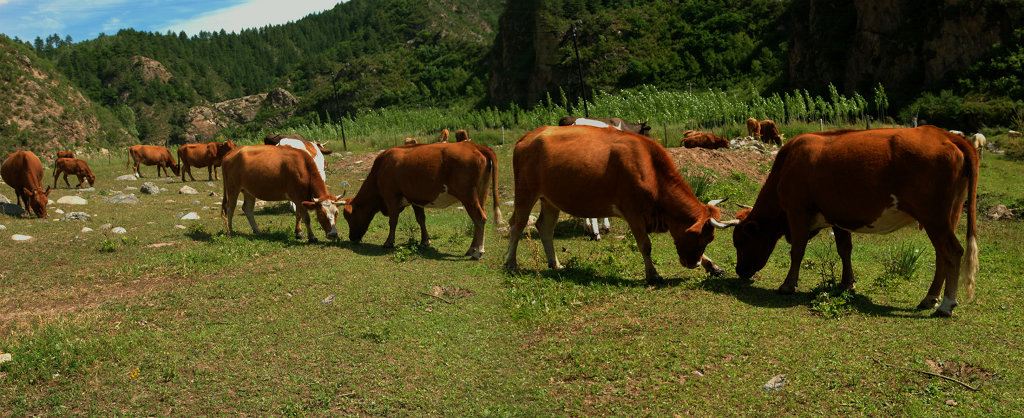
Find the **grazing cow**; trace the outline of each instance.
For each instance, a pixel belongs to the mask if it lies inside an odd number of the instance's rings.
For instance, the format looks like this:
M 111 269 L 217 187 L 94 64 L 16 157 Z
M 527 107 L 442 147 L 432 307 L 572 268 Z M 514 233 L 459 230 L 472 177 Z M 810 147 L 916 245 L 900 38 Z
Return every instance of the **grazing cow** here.
M 412 204 L 416 220 L 421 228 L 421 245 L 430 245 L 430 240 L 426 229 L 424 208 L 445 208 L 456 202 L 460 202 L 474 223 L 474 237 L 466 255 L 478 260 L 484 255 L 484 232 L 486 221 L 485 209 L 488 187 L 492 187 L 494 219 L 496 225 L 503 222 L 498 204 L 497 177 L 497 160 L 494 151 L 487 147 L 466 141 L 448 144 L 424 144 L 389 148 L 376 158 L 366 179 L 358 192 L 344 208 L 344 215 L 350 230 L 350 240 L 357 243 L 361 240 L 377 211 L 389 217 L 389 235 L 383 245 L 388 248 L 394 245 L 396 228 L 401 210 Z
M 330 155 L 333 151 L 325 147 L 326 143 L 310 141 L 300 134 L 267 134 L 264 139 L 264 145 L 278 145 L 282 139 L 286 139 L 288 138 L 295 139 L 313 144 L 324 155 Z
M 686 130 L 682 133 L 682 137 L 685 138 L 703 134 L 704 133 L 698 130 Z
M 224 157 L 222 165 L 224 178 L 223 185 L 222 215 L 226 218 L 228 235 L 233 235 L 232 220 L 239 192 L 244 195 L 243 210 L 254 233 L 259 233 L 253 214 L 256 199 L 271 201 L 289 201 L 305 210 L 296 210 L 295 236 L 298 240 L 303 238 L 299 221 L 304 224 L 310 242 L 317 242 L 310 225 L 309 211 L 315 210 L 318 221 L 329 239 L 338 236 L 336 223 L 339 210 L 335 205 L 335 198 L 329 194 L 325 183 L 317 174 L 317 168 L 311 157 L 305 152 L 287 147 L 257 145 L 238 148 Z
M 74 153 L 71 151 L 62 150 L 64 151 L 58 151 L 57 154 L 56 158 L 75 158 Z
M 768 144 L 781 145 L 782 141 L 782 137 L 779 132 L 774 121 L 772 120 L 764 120 L 759 123 L 760 140 Z
M 561 268 L 553 246 L 553 234 L 560 210 L 577 217 L 596 217 L 617 216 L 626 220 L 644 260 L 646 281 L 652 284 L 662 283 L 651 259 L 651 244 L 648 234 L 654 232 L 668 232 L 672 235 L 681 264 L 689 269 L 702 265 L 709 273 L 722 274 L 721 269 L 703 255 L 706 246 L 713 240 L 715 228 L 728 226 L 718 221 L 720 213 L 714 202 L 705 205 L 699 201 L 665 150 L 654 140 L 634 133 L 583 126 L 559 127 L 546 126 L 527 133 L 516 143 L 513 156 L 515 187 L 515 208 L 510 223 L 510 239 L 505 268 L 514 271 L 518 269 L 516 256 L 517 246 L 531 210 L 539 198 L 542 209 L 536 223 L 550 268 Z
M 236 147 L 232 141 L 229 140 L 223 143 L 211 142 L 205 143 L 185 144 L 178 147 L 177 151 L 178 159 L 181 165 L 181 174 L 182 182 L 185 182 L 186 173 L 194 182 L 195 179 L 191 172 L 191 167 L 204 167 L 208 168 L 208 180 L 212 180 L 217 179 L 217 169 L 221 164 L 224 156 Z
M 752 137 L 759 140 L 761 136 L 761 132 L 760 123 L 757 119 L 751 117 L 746 120 L 746 125 L 748 133 L 748 136 Z
M 446 128 L 442 130 L 442 131 L 437 142 L 442 143 L 447 143 L 449 139 L 449 130 Z
M 972 145 L 974 146 L 978 153 L 979 158 L 981 158 L 983 149 L 987 143 L 987 139 L 983 134 L 979 133 L 975 133 L 971 139 Z
M 470 141 L 467 130 L 461 129 L 455 132 L 456 143 L 457 142 Z
M 171 153 L 166 147 L 155 145 L 135 145 L 129 148 L 129 154 L 134 163 L 133 168 L 134 174 L 138 177 L 142 177 L 139 168 L 140 164 L 145 165 L 153 165 L 157 166 L 157 176 L 161 177 L 161 170 L 163 170 L 163 174 L 168 175 L 167 168 L 169 167 L 176 177 L 180 172 L 178 163 L 174 159 Z
M 418 142 L 415 138 L 407 137 L 404 141 L 404 145 L 413 145 L 418 144 Z
M 916 222 L 925 230 L 936 251 L 936 271 L 931 287 L 917 308 L 926 310 L 939 304 L 939 293 L 945 283 L 945 293 L 936 315 L 949 316 L 957 303 L 958 270 L 963 279 L 968 297 L 972 296 L 978 261 L 976 211 L 979 162 L 975 149 L 963 138 L 931 125 L 905 129 L 841 130 L 800 135 L 782 147 L 752 209 L 741 210 L 733 237 L 737 253 L 736 273 L 742 278 L 748 278 L 764 267 L 779 238 L 785 236 L 792 246 L 789 271 L 779 293 L 793 293 L 797 285 L 800 266 L 808 240 L 820 229 L 831 227 L 843 265 L 841 287 L 853 289 L 855 280 L 851 264 L 851 232 L 885 234 Z M 961 265 L 961 258 L 965 253 L 955 234 L 965 198 L 967 202 L 967 253 Z
M 558 125 L 563 126 L 582 125 L 600 127 L 613 127 L 619 130 L 631 132 L 650 137 L 650 132 L 652 128 L 648 126 L 646 121 L 638 124 L 632 124 L 620 118 L 582 118 L 567 116 L 560 119 Z
M 47 218 L 46 208 L 50 191 L 49 186 L 44 192 L 42 185 L 43 168 L 40 160 L 35 154 L 29 151 L 18 151 L 9 155 L 0 166 L 0 177 L 7 184 L 13 188 L 17 197 L 17 203 L 20 207 L 23 201 L 26 213 L 32 211 L 38 218 Z
M 682 142 L 685 148 L 704 148 L 708 149 L 727 148 L 729 147 L 729 141 L 722 137 L 712 134 L 705 133 L 699 135 L 683 138 Z
M 73 158 L 58 158 L 55 163 L 53 177 L 54 181 L 53 188 L 57 187 L 58 176 L 63 173 L 63 179 L 68 187 L 71 188 L 68 178 L 69 174 L 77 176 L 79 182 L 75 187 L 80 188 L 86 179 L 91 186 L 95 186 L 95 178 L 88 165 L 85 161 Z

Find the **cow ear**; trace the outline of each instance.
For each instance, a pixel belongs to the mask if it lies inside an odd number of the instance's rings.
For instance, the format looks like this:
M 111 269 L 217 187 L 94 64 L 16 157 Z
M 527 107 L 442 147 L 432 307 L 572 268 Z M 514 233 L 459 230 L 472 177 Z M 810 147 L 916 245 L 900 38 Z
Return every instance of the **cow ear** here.
M 302 203 L 303 207 L 307 210 L 315 210 L 318 205 L 319 207 L 319 203 L 312 201 L 303 201 Z

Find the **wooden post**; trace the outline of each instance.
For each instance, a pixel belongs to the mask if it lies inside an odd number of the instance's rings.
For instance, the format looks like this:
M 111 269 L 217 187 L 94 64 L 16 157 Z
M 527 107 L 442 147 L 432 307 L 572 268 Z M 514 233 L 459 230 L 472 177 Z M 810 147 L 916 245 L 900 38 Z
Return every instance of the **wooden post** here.
M 669 136 L 667 126 L 667 122 L 663 122 L 664 136 L 665 134 L 664 141 L 663 147 L 668 148 L 668 144 Z
M 824 131 L 823 124 L 823 119 L 819 119 L 819 131 Z

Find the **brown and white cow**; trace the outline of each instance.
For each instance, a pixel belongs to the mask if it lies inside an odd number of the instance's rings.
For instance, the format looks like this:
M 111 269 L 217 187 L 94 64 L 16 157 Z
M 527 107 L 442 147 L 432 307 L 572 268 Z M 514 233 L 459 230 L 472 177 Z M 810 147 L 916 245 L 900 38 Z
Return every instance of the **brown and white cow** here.
M 354 242 L 359 242 L 365 234 L 372 219 L 378 211 L 389 217 L 389 235 L 383 245 L 388 248 L 394 245 L 396 228 L 401 210 L 412 204 L 416 219 L 421 229 L 421 245 L 430 245 L 430 240 L 426 229 L 424 208 L 445 208 L 456 202 L 460 202 L 474 223 L 474 236 L 466 255 L 479 260 L 484 254 L 485 207 L 489 185 L 493 195 L 494 221 L 496 225 L 503 222 L 498 203 L 497 178 L 497 159 L 494 151 L 485 146 L 467 142 L 424 144 L 394 147 L 387 149 L 376 158 L 366 179 L 358 192 L 344 208 L 344 215 L 349 225 L 350 239 Z
M 841 286 L 852 290 L 855 281 L 850 257 L 852 249 L 851 232 L 885 234 L 916 222 L 922 226 L 936 250 L 936 271 L 931 287 L 918 307 L 922 310 L 936 306 L 944 283 L 946 291 L 935 315 L 949 316 L 957 303 L 958 271 L 969 298 L 972 294 L 978 263 L 976 212 L 979 159 L 973 146 L 963 138 L 932 126 L 905 129 L 841 130 L 800 135 L 781 148 L 754 206 L 737 214 L 738 223 L 733 235 L 737 256 L 736 273 L 746 279 L 764 267 L 779 238 L 785 236 L 792 246 L 789 271 L 779 293 L 793 293 L 797 285 L 800 266 L 808 240 L 820 229 L 831 227 L 843 265 Z M 967 248 L 966 255 L 955 234 L 965 198 L 967 202 Z
M 559 126 L 568 126 L 581 125 L 599 127 L 612 127 L 616 129 L 631 132 L 650 137 L 651 127 L 647 125 L 647 121 L 636 124 L 630 123 L 620 118 L 580 118 L 571 116 L 567 116 L 560 119 L 558 123 Z
M 688 137 L 682 139 L 682 142 L 685 148 L 704 148 L 708 149 L 729 148 L 729 141 L 722 137 L 712 134 L 705 133 Z
M 224 156 L 237 147 L 229 140 L 222 143 L 212 142 L 203 143 L 185 144 L 178 147 L 177 151 L 178 159 L 181 165 L 181 174 L 182 182 L 186 181 L 185 176 L 187 173 L 193 182 L 195 179 L 191 172 L 191 167 L 206 167 L 208 170 L 208 180 L 213 180 L 218 178 L 217 173 L 217 169 L 221 164 Z
M 17 197 L 17 203 L 20 207 L 23 201 L 26 213 L 31 211 L 41 218 L 47 218 L 46 207 L 49 201 L 48 196 L 50 192 L 49 186 L 44 192 L 42 185 L 43 167 L 38 157 L 30 151 L 18 151 L 9 155 L 0 166 L 0 177 L 7 184 L 13 188 Z
M 327 238 L 336 238 L 338 234 L 336 223 L 339 210 L 335 205 L 335 198 L 329 194 L 325 183 L 319 176 L 313 159 L 305 152 L 288 147 L 260 145 L 237 148 L 224 157 L 222 165 L 224 194 L 222 202 L 222 214 L 226 219 L 228 236 L 233 234 L 232 221 L 239 193 L 245 195 L 242 208 L 254 233 L 260 233 L 253 214 L 256 199 L 271 201 L 288 201 L 305 210 L 296 210 L 295 237 L 302 240 L 300 222 L 304 223 L 310 243 L 317 241 L 310 226 L 310 217 L 308 211 L 315 210 L 318 221 L 326 233 Z
M 55 163 L 53 177 L 54 181 L 53 188 L 57 187 L 58 176 L 63 173 L 63 178 L 67 186 L 71 187 L 68 181 L 68 175 L 75 175 L 78 179 L 79 183 L 75 187 L 80 188 L 86 179 L 91 186 L 95 186 L 95 176 L 91 171 L 88 165 L 85 161 L 73 158 L 58 158 Z
M 755 118 L 750 117 L 746 121 L 746 125 L 749 136 L 757 140 L 760 140 L 761 134 L 760 126 L 760 122 Z
M 540 199 L 541 211 L 536 223 L 550 267 L 561 268 L 553 247 L 553 236 L 556 222 L 560 211 L 579 217 L 621 217 L 628 223 L 644 261 L 646 282 L 656 284 L 663 281 L 652 263 L 649 233 L 668 232 L 672 235 L 681 264 L 689 269 L 701 265 L 712 274 L 721 274 L 721 270 L 703 255 L 706 246 L 713 240 L 715 228 L 727 226 L 719 221 L 720 213 L 714 202 L 705 205 L 699 201 L 663 147 L 652 139 L 629 132 L 585 126 L 554 127 L 546 126 L 527 133 L 515 145 L 513 160 L 515 187 L 515 209 L 510 222 L 510 241 L 505 266 L 509 270 L 518 270 L 516 253 L 519 240 L 534 204 Z
M 301 134 L 294 133 L 292 134 L 269 134 L 264 137 L 264 145 L 278 145 L 282 139 L 287 139 L 289 138 L 298 140 L 310 144 L 319 150 L 322 155 L 330 155 L 333 151 L 326 147 L 326 143 L 317 142 L 308 140 Z
M 142 177 L 139 168 L 140 164 L 145 165 L 155 165 L 157 168 L 157 176 L 160 177 L 162 169 L 164 175 L 171 175 L 167 172 L 168 166 L 175 176 L 179 175 L 179 165 L 174 159 L 171 153 L 166 147 L 155 145 L 133 145 L 129 150 L 129 155 L 134 163 L 133 168 L 134 174 L 138 177 Z
M 761 141 L 770 144 L 781 145 L 782 141 L 782 137 L 774 121 L 772 120 L 762 120 L 759 127 L 760 137 Z
M 72 151 L 62 150 L 63 151 L 58 151 L 57 154 L 56 158 L 75 158 L 74 154 Z

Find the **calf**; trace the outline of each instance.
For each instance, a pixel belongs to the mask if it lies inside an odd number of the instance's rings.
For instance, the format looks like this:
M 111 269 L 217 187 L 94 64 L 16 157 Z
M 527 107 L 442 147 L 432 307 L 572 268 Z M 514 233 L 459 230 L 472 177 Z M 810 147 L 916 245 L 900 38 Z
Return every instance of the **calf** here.
M 134 163 L 133 168 L 134 174 L 138 177 L 142 177 L 139 168 L 140 164 L 145 165 L 155 165 L 157 168 L 157 176 L 161 177 L 161 170 L 163 170 L 163 174 L 170 176 L 167 172 L 168 167 L 173 172 L 175 177 L 180 174 L 179 165 L 174 159 L 170 152 L 166 147 L 155 145 L 135 145 L 129 148 L 129 153 L 130 157 Z
M 761 136 L 760 123 L 757 119 L 751 117 L 746 120 L 746 125 L 748 133 L 748 136 L 752 137 L 759 140 Z
M 540 200 L 541 211 L 536 223 L 550 268 L 561 268 L 553 244 L 555 224 L 561 211 L 580 217 L 598 217 L 617 216 L 626 219 L 644 261 L 647 283 L 656 284 L 663 282 L 651 259 L 651 244 L 648 234 L 654 232 L 669 232 L 673 237 L 680 263 L 689 269 L 702 265 L 709 273 L 722 274 L 721 269 L 703 255 L 706 246 L 714 239 L 714 229 L 728 226 L 718 220 L 720 213 L 715 201 L 705 205 L 699 201 L 663 147 L 650 138 L 628 132 L 583 126 L 542 127 L 524 135 L 515 145 L 513 160 L 515 187 L 515 208 L 510 223 L 510 240 L 504 268 L 514 271 L 518 269 L 516 254 L 518 243 L 534 204 Z
M 228 236 L 233 235 L 232 220 L 239 193 L 244 195 L 243 210 L 254 233 L 259 233 L 253 214 L 256 199 L 271 201 L 289 201 L 304 210 L 296 210 L 295 236 L 298 240 L 303 238 L 299 223 L 304 223 L 310 242 L 316 242 L 310 223 L 308 211 L 315 210 L 318 221 L 326 233 L 327 238 L 337 238 L 336 221 L 338 212 L 334 198 L 329 194 L 325 183 L 318 175 L 316 165 L 307 153 L 287 147 L 258 145 L 238 148 L 225 156 L 222 163 L 224 196 L 222 202 L 222 214 L 226 219 Z
M 49 186 L 44 192 L 42 185 L 43 167 L 38 157 L 30 151 L 18 151 L 9 155 L 0 166 L 0 177 L 7 184 L 13 188 L 17 197 L 17 204 L 20 206 L 24 200 L 25 211 L 35 213 L 38 218 L 47 218 L 47 207 L 50 190 Z
M 186 144 L 179 146 L 177 150 L 178 159 L 181 165 L 181 175 L 182 183 L 186 181 L 185 176 L 187 173 L 193 182 L 195 179 L 191 172 L 191 167 L 206 167 L 208 170 L 208 180 L 212 180 L 217 179 L 217 169 L 221 164 L 224 156 L 237 147 L 229 140 L 223 143 L 211 142 L 206 143 Z
M 449 140 L 449 130 L 446 128 L 442 130 L 442 131 L 437 142 L 442 143 L 447 143 Z
M 469 141 L 470 139 L 466 130 L 462 129 L 455 131 L 455 137 L 457 142 Z
M 972 295 L 978 263 L 976 213 L 979 161 L 975 148 L 962 137 L 928 125 L 909 129 L 841 130 L 800 135 L 781 148 L 752 209 L 745 209 L 737 214 L 738 224 L 733 235 L 737 256 L 736 272 L 742 278 L 748 278 L 765 266 L 778 240 L 784 235 L 791 244 L 789 271 L 779 293 L 793 293 L 798 283 L 799 270 L 808 240 L 823 228 L 832 228 L 842 263 L 842 288 L 853 289 L 855 280 L 851 262 L 851 232 L 885 234 L 915 223 L 923 227 L 936 251 L 936 271 L 931 287 L 918 307 L 924 309 L 939 305 L 939 293 L 945 283 L 945 293 L 935 315 L 949 316 L 957 303 L 958 271 L 965 284 L 968 297 Z M 956 228 L 967 199 L 966 253 L 956 237 Z
M 728 148 L 729 146 L 729 141 L 722 137 L 706 133 L 688 137 L 682 139 L 682 142 L 685 148 L 696 148 L 696 147 L 709 149 Z
M 489 147 L 467 142 L 424 144 L 388 148 L 376 158 L 366 179 L 358 192 L 344 208 L 344 215 L 350 227 L 350 238 L 354 243 L 361 240 L 374 216 L 379 212 L 389 217 L 389 235 L 384 243 L 384 247 L 393 247 L 395 240 L 395 232 L 401 210 L 412 204 L 416 219 L 421 229 L 421 245 L 430 245 L 430 240 L 426 229 L 424 208 L 445 208 L 456 202 L 461 203 L 474 224 L 474 237 L 466 254 L 477 260 L 484 255 L 485 206 L 489 182 L 492 190 L 495 224 L 502 223 L 502 217 L 498 204 L 496 155 Z
M 71 188 L 68 178 L 69 174 L 77 176 L 79 182 L 75 187 L 80 188 L 86 179 L 91 186 L 95 186 L 95 178 L 88 165 L 85 161 L 73 158 L 58 158 L 55 163 L 53 177 L 54 181 L 53 188 L 57 188 L 57 180 L 59 175 L 63 173 L 63 179 L 68 187 Z
M 983 134 L 979 133 L 975 133 L 971 138 L 971 142 L 973 146 L 974 146 L 978 153 L 979 159 L 981 158 L 983 149 L 987 143 L 987 139 Z
M 759 129 L 761 141 L 770 144 L 777 145 L 781 145 L 782 137 L 779 132 L 774 121 L 772 120 L 764 120 L 759 122 L 760 126 Z

